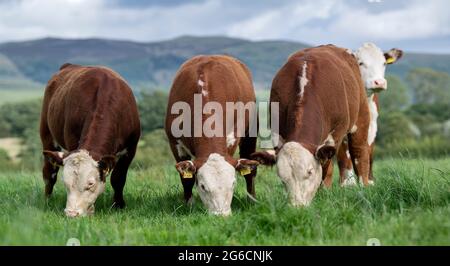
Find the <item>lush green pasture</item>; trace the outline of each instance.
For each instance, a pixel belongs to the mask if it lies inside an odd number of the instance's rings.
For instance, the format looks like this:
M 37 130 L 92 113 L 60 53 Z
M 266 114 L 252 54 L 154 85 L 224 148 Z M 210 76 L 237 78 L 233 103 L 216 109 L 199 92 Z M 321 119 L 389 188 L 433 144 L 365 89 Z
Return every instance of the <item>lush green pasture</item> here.
M 440 160 L 393 160 L 377 161 L 375 172 L 378 179 L 375 186 L 367 188 L 357 187 L 341 189 L 337 184 L 330 190 L 320 189 L 311 207 L 295 209 L 287 205 L 285 194 L 274 169 L 260 167 L 257 184 L 258 203 L 248 203 L 244 190 L 245 181 L 240 177 L 233 203 L 233 216 L 224 218 L 207 215 L 197 195 L 193 206 L 185 206 L 181 199 L 181 185 L 173 166 L 155 167 L 145 170 L 134 169 L 129 176 L 124 195 L 128 205 L 124 210 L 111 209 L 112 188 L 108 185 L 105 193 L 97 200 L 95 216 L 85 218 L 69 219 L 64 216 L 65 192 L 62 182 L 58 182 L 53 196 L 47 203 L 43 196 L 43 183 L 39 172 L 0 172 L 0 245 L 65 245 L 67 240 L 74 237 L 80 239 L 82 245 L 271 245 L 365 245 L 368 238 L 378 238 L 382 245 L 450 245 L 450 159 Z

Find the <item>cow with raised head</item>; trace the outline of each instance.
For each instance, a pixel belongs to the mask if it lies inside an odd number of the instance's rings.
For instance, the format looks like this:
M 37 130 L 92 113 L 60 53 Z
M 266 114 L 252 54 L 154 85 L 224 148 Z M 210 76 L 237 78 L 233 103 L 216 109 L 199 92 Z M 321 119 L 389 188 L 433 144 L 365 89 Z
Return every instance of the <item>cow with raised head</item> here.
M 377 131 L 377 120 L 379 112 L 378 93 L 386 90 L 388 85 L 385 76 L 386 66 L 395 62 L 403 56 L 402 50 L 394 48 L 385 53 L 373 43 L 364 43 L 356 52 L 351 52 L 358 64 L 360 72 L 367 94 L 370 118 L 370 122 L 368 132 L 368 140 L 370 156 L 369 160 L 370 164 L 369 169 L 369 183 L 373 184 L 374 180 L 373 169 L 373 156 L 375 143 L 375 139 Z M 348 148 L 348 142 L 346 138 L 338 150 L 337 159 L 339 168 L 340 182 L 342 186 L 358 184 L 353 174 L 352 168 L 352 162 Z M 324 179 L 324 185 L 329 188 L 332 183 L 332 174 L 333 170 L 332 163 L 329 168 Z
M 250 71 L 244 64 L 232 57 L 221 55 L 197 56 L 185 62 L 178 71 L 170 91 L 166 119 L 165 128 L 172 152 L 177 162 L 176 168 L 179 173 L 184 190 L 184 198 L 186 202 L 191 202 L 193 185 L 196 184 L 200 198 L 211 214 L 227 216 L 231 214 L 231 206 L 236 180 L 236 169 L 246 178 L 248 193 L 250 197 L 255 197 L 254 179 L 258 162 L 246 159 L 255 151 L 257 136 L 250 134 L 250 123 L 251 113 L 256 100 Z M 239 114 L 225 112 L 229 104 L 240 104 L 244 106 L 250 106 L 244 114 L 244 121 L 237 119 Z M 232 158 L 238 146 L 241 159 Z M 177 133 L 183 127 L 183 134 Z M 239 127 L 238 122 L 244 123 Z
M 66 215 L 70 217 L 83 216 L 94 213 L 94 204 L 98 196 L 104 191 L 107 176 L 111 172 L 111 183 L 114 190 L 114 206 L 121 208 L 125 206 L 123 191 L 129 166 L 134 157 L 141 130 L 137 106 L 132 91 L 123 78 L 110 69 L 102 67 L 90 67 L 68 64 L 64 64 L 60 69 L 49 81 L 46 88 L 43 103 L 40 125 L 40 133 L 45 159 L 43 170 L 43 178 L 45 182 L 45 195 L 50 196 L 57 178 L 58 168 L 63 167 L 63 179 L 67 192 Z
M 259 152 L 252 154 L 251 158 L 267 164 L 276 162 L 278 175 L 284 184 L 289 196 L 290 203 L 295 206 L 306 206 L 310 204 L 322 181 L 323 175 L 344 138 L 348 137 L 349 150 L 354 162 L 354 170 L 366 186 L 369 182 L 369 158 L 367 136 L 369 125 L 369 111 L 363 82 L 359 73 L 359 66 L 353 55 L 346 50 L 332 45 L 325 45 L 299 51 L 290 56 L 288 60 L 278 72 L 273 80 L 270 97 L 270 103 L 279 103 L 279 113 L 271 110 L 272 122 L 275 115 L 279 120 L 279 129 L 271 127 L 275 138 L 276 156 L 265 152 Z

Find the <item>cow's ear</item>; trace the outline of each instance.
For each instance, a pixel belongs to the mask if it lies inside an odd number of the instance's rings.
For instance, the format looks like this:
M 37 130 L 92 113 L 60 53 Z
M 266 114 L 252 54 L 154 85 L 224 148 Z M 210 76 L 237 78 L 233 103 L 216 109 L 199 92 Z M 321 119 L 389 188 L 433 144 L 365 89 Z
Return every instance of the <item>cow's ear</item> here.
M 111 170 L 115 167 L 116 161 L 116 156 L 110 155 L 106 155 L 102 157 L 102 158 L 98 163 L 98 167 L 101 172 L 102 172 L 104 178 L 105 177 L 106 177 Z
M 55 167 L 59 167 L 63 166 L 63 161 L 64 155 L 62 152 L 58 152 L 45 150 L 44 149 L 43 154 L 45 159 L 49 162 Z
M 336 148 L 334 146 L 330 145 L 322 145 L 318 147 L 316 151 L 316 158 L 322 163 L 323 163 L 328 160 L 329 160 L 334 156 L 336 152 Z
M 188 179 L 193 178 L 193 177 L 196 172 L 196 168 L 194 164 L 191 160 L 185 160 L 187 161 L 182 161 L 177 163 L 175 167 L 180 174 L 183 179 Z
M 275 151 L 267 152 L 269 151 L 264 151 L 260 152 L 256 152 L 252 154 L 251 153 L 250 159 L 258 161 L 260 164 L 270 166 L 274 165 L 276 162 L 276 156 Z
M 392 64 L 394 63 L 403 56 L 403 51 L 399 49 L 395 48 L 394 48 L 389 51 L 385 53 L 384 54 L 384 55 L 386 59 L 386 64 Z
M 259 164 L 259 162 L 254 160 L 244 159 L 239 159 L 236 164 L 235 169 L 240 172 L 241 175 L 244 176 L 250 174 L 252 171 L 256 169 Z

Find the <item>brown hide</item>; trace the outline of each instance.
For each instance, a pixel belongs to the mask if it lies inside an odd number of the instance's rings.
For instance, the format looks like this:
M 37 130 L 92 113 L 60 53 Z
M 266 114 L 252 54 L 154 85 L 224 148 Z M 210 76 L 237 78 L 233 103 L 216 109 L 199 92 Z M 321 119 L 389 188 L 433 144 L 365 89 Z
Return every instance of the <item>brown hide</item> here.
M 287 62 L 279 71 L 273 81 L 270 99 L 271 102 L 279 102 L 279 133 L 285 142 L 295 141 L 300 143 L 314 155 L 317 148 L 325 142 L 330 133 L 334 142 L 334 147 L 337 149 L 345 136 L 349 135 L 352 143 L 350 151 L 353 157 L 358 160 L 357 172 L 367 185 L 368 158 L 367 149 L 367 136 L 369 121 L 369 113 L 365 90 L 355 58 L 344 49 L 331 45 L 326 45 L 313 48 L 304 49 L 290 56 Z M 307 82 L 304 88 L 303 97 L 300 97 L 301 79 L 305 62 L 306 62 L 306 74 Z M 349 134 L 353 126 L 357 127 L 355 134 Z M 324 167 L 330 162 L 322 162 Z M 324 169 L 324 175 L 328 169 Z
M 207 91 L 207 95 L 202 95 L 202 100 L 203 106 L 210 101 L 221 103 L 224 115 L 223 126 L 224 131 L 226 130 L 226 121 L 231 118 L 225 116 L 226 112 L 225 102 L 243 102 L 244 104 L 256 101 L 250 72 L 246 66 L 236 59 L 228 56 L 218 55 L 212 56 L 197 56 L 189 60 L 182 65 L 177 73 L 170 92 L 165 127 L 171 145 L 173 146 L 177 144 L 170 129 L 173 121 L 178 115 L 174 115 L 170 114 L 172 106 L 175 102 L 181 101 L 186 102 L 191 106 L 191 117 L 192 129 L 191 136 L 194 136 L 194 124 L 194 94 L 202 94 L 202 88 L 199 84 L 199 79 L 204 83 L 203 88 Z M 230 160 L 242 140 L 235 135 L 236 141 L 232 147 L 227 147 L 226 137 L 228 132 L 223 132 L 223 137 L 207 137 L 203 135 L 200 137 L 180 137 L 182 142 L 196 158 L 195 163 L 197 169 L 201 166 L 211 153 L 217 153 Z M 248 113 L 246 113 L 245 126 L 247 132 L 249 125 Z M 187 158 L 178 158 L 177 151 L 173 149 L 175 158 L 179 161 Z M 203 121 L 207 119 L 208 115 L 202 115 Z
M 211 153 L 216 153 L 224 156 L 227 161 L 238 170 L 243 165 L 252 168 L 251 173 L 245 174 L 248 193 L 254 197 L 255 193 L 253 180 L 256 174 L 255 162 L 248 160 L 237 160 L 232 157 L 239 145 L 241 158 L 249 158 L 256 148 L 256 137 L 249 137 L 248 133 L 249 127 L 249 113 L 245 113 L 245 137 L 237 137 L 236 132 L 236 120 L 226 116 L 226 102 L 241 102 L 245 104 L 256 101 L 251 74 L 248 68 L 238 60 L 229 56 L 221 55 L 215 55 L 207 56 L 201 55 L 192 58 L 184 63 L 180 68 L 177 73 L 170 91 L 166 117 L 165 128 L 173 155 L 178 163 L 177 170 L 182 168 L 194 170 L 199 169 L 205 162 Z M 194 137 L 194 127 L 201 126 L 210 115 L 201 115 L 202 123 L 194 120 L 194 94 L 200 94 L 202 99 L 202 108 L 208 102 L 218 102 L 222 106 L 223 114 L 223 132 L 222 137 L 207 137 L 203 135 L 199 137 Z M 180 101 L 188 103 L 191 108 L 191 137 L 183 136 L 176 140 L 171 131 L 172 121 L 180 115 L 170 114 L 173 104 Z M 186 201 L 190 201 L 196 174 L 191 178 L 184 178 L 179 174 L 184 188 L 184 197 Z M 232 146 L 227 147 L 227 138 L 226 125 L 227 121 L 234 126 L 234 136 L 236 140 Z M 177 150 L 177 141 L 181 141 L 194 157 L 188 156 L 181 157 Z M 190 167 L 188 160 L 192 160 L 194 165 Z
M 99 168 L 104 164 L 106 169 L 110 171 L 114 163 L 110 158 L 116 159 L 116 153 L 127 150 L 126 158 L 118 161 L 115 171 L 110 179 L 116 191 L 123 188 L 126 172 L 130 163 L 134 156 L 141 131 L 137 105 L 131 89 L 121 77 L 110 69 L 102 67 L 87 67 L 69 64 L 64 64 L 60 69 L 49 81 L 46 88 L 42 108 L 40 128 L 40 133 L 43 149 L 46 153 L 63 149 L 70 153 L 82 149 L 87 150 L 94 160 L 99 162 Z M 46 195 L 51 194 L 58 170 L 56 166 L 45 162 L 43 172 L 46 185 Z M 122 201 L 121 195 L 116 195 L 118 201 Z M 118 205 L 124 203 L 115 201 Z

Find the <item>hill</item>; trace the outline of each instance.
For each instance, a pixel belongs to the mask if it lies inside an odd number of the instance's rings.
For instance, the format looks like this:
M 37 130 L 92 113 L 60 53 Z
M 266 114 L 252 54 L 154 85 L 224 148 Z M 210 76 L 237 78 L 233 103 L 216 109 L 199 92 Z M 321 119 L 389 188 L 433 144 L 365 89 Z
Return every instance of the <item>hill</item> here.
M 266 89 L 270 87 L 271 80 L 278 69 L 292 52 L 307 47 L 307 44 L 287 41 L 250 41 L 242 39 L 215 36 L 209 37 L 200 37 L 184 36 L 174 39 L 165 41 L 146 43 L 100 39 L 64 39 L 48 38 L 30 41 L 5 43 L 0 45 L 0 83 L 14 84 L 6 86 L 28 86 L 45 84 L 51 75 L 57 71 L 60 65 L 67 62 L 82 64 L 109 66 L 124 76 L 134 88 L 158 88 L 167 89 L 170 85 L 177 68 L 187 59 L 198 54 L 227 54 L 235 56 L 247 64 L 252 71 L 257 89 Z M 450 73 L 450 55 L 438 55 L 406 53 L 405 57 L 398 64 L 391 66 L 389 72 L 403 77 L 411 68 L 420 67 L 429 67 L 433 69 Z

